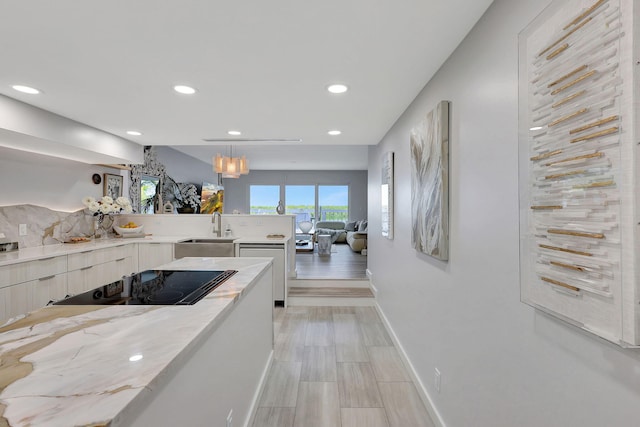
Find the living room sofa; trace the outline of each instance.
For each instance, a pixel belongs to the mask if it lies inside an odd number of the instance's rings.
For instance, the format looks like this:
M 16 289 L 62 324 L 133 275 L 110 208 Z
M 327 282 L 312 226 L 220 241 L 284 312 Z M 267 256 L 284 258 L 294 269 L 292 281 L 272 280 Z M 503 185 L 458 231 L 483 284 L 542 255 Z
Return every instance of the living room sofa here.
M 331 236 L 332 243 L 347 243 L 354 252 L 360 252 L 367 247 L 367 228 L 368 224 L 366 220 L 360 221 L 353 221 L 345 223 L 341 221 L 318 221 L 315 225 L 315 230 L 314 241 L 317 241 L 317 236 L 321 234 L 327 234 Z

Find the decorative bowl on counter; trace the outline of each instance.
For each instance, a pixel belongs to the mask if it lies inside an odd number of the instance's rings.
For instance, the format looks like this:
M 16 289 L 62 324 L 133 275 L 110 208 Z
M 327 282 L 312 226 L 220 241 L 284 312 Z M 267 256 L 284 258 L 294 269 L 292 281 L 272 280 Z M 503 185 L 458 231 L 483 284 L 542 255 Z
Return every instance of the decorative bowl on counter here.
M 131 234 L 142 234 L 143 232 L 143 225 L 139 225 L 134 227 L 130 226 L 124 227 L 126 226 L 118 226 L 114 224 L 113 227 L 114 231 L 120 235 Z M 127 225 L 129 224 L 124 224 Z

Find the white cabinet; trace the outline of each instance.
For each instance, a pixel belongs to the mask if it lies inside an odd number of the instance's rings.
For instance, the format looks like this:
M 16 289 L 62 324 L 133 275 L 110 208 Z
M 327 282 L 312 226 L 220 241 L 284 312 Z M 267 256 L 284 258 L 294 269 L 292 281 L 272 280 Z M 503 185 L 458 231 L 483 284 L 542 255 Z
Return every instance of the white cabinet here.
M 78 253 L 68 255 L 67 289 L 69 294 L 77 294 L 112 282 L 120 279 L 124 276 L 129 275 L 136 272 L 137 267 L 135 261 L 135 245 L 129 244 L 124 244 L 118 246 L 107 248 L 90 250 Z
M 65 273 L 55 275 L 41 278 L 28 283 L 32 290 L 32 309 L 40 308 L 46 306 L 49 302 L 64 298 L 67 294 L 67 274 Z
M 138 271 L 142 271 L 154 268 L 166 263 L 173 261 L 174 257 L 174 245 L 171 243 L 138 243 Z
M 64 298 L 67 291 L 67 278 L 66 274 L 67 264 L 67 255 L 8 265 L 0 268 L 0 320 L 5 320 L 45 306 L 49 301 Z
M 67 255 L 59 256 L 43 258 L 38 260 L 18 263 L 0 267 L 0 287 L 8 286 L 33 280 L 65 272 L 67 271 Z
M 285 245 L 281 243 L 274 244 L 264 243 L 241 243 L 239 246 L 239 257 L 273 257 L 273 295 L 274 301 L 282 302 L 286 305 L 286 296 L 287 292 L 286 279 L 286 268 Z
M 118 259 L 129 257 L 133 257 L 134 251 L 134 245 L 127 244 L 120 245 L 106 248 L 94 249 L 68 255 L 68 271 L 78 270 L 79 269 L 100 264 Z

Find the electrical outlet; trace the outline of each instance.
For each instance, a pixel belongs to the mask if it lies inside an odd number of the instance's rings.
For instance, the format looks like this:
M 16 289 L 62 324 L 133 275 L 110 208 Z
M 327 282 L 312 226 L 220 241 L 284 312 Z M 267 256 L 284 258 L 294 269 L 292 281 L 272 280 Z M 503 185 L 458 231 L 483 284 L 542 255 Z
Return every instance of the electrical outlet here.
M 440 371 L 436 368 L 434 370 L 434 382 L 435 388 L 438 393 L 440 393 L 441 389 L 441 375 Z
M 19 224 L 19 235 L 22 236 L 26 236 L 27 234 L 27 224 Z
M 226 422 L 226 427 L 234 427 L 232 426 L 233 420 L 233 412 L 231 409 L 227 417 Z

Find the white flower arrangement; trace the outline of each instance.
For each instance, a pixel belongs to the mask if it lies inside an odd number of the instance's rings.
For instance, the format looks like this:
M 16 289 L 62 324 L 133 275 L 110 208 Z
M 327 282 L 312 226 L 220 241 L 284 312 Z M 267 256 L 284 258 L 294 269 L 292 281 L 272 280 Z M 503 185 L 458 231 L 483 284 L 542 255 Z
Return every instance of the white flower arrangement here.
M 95 216 L 99 216 L 99 221 L 103 220 L 105 215 L 109 215 L 123 213 L 132 213 L 133 211 L 130 200 L 125 197 L 119 197 L 114 201 L 110 196 L 105 196 L 98 200 L 90 196 L 82 198 L 82 202 L 87 209 Z

